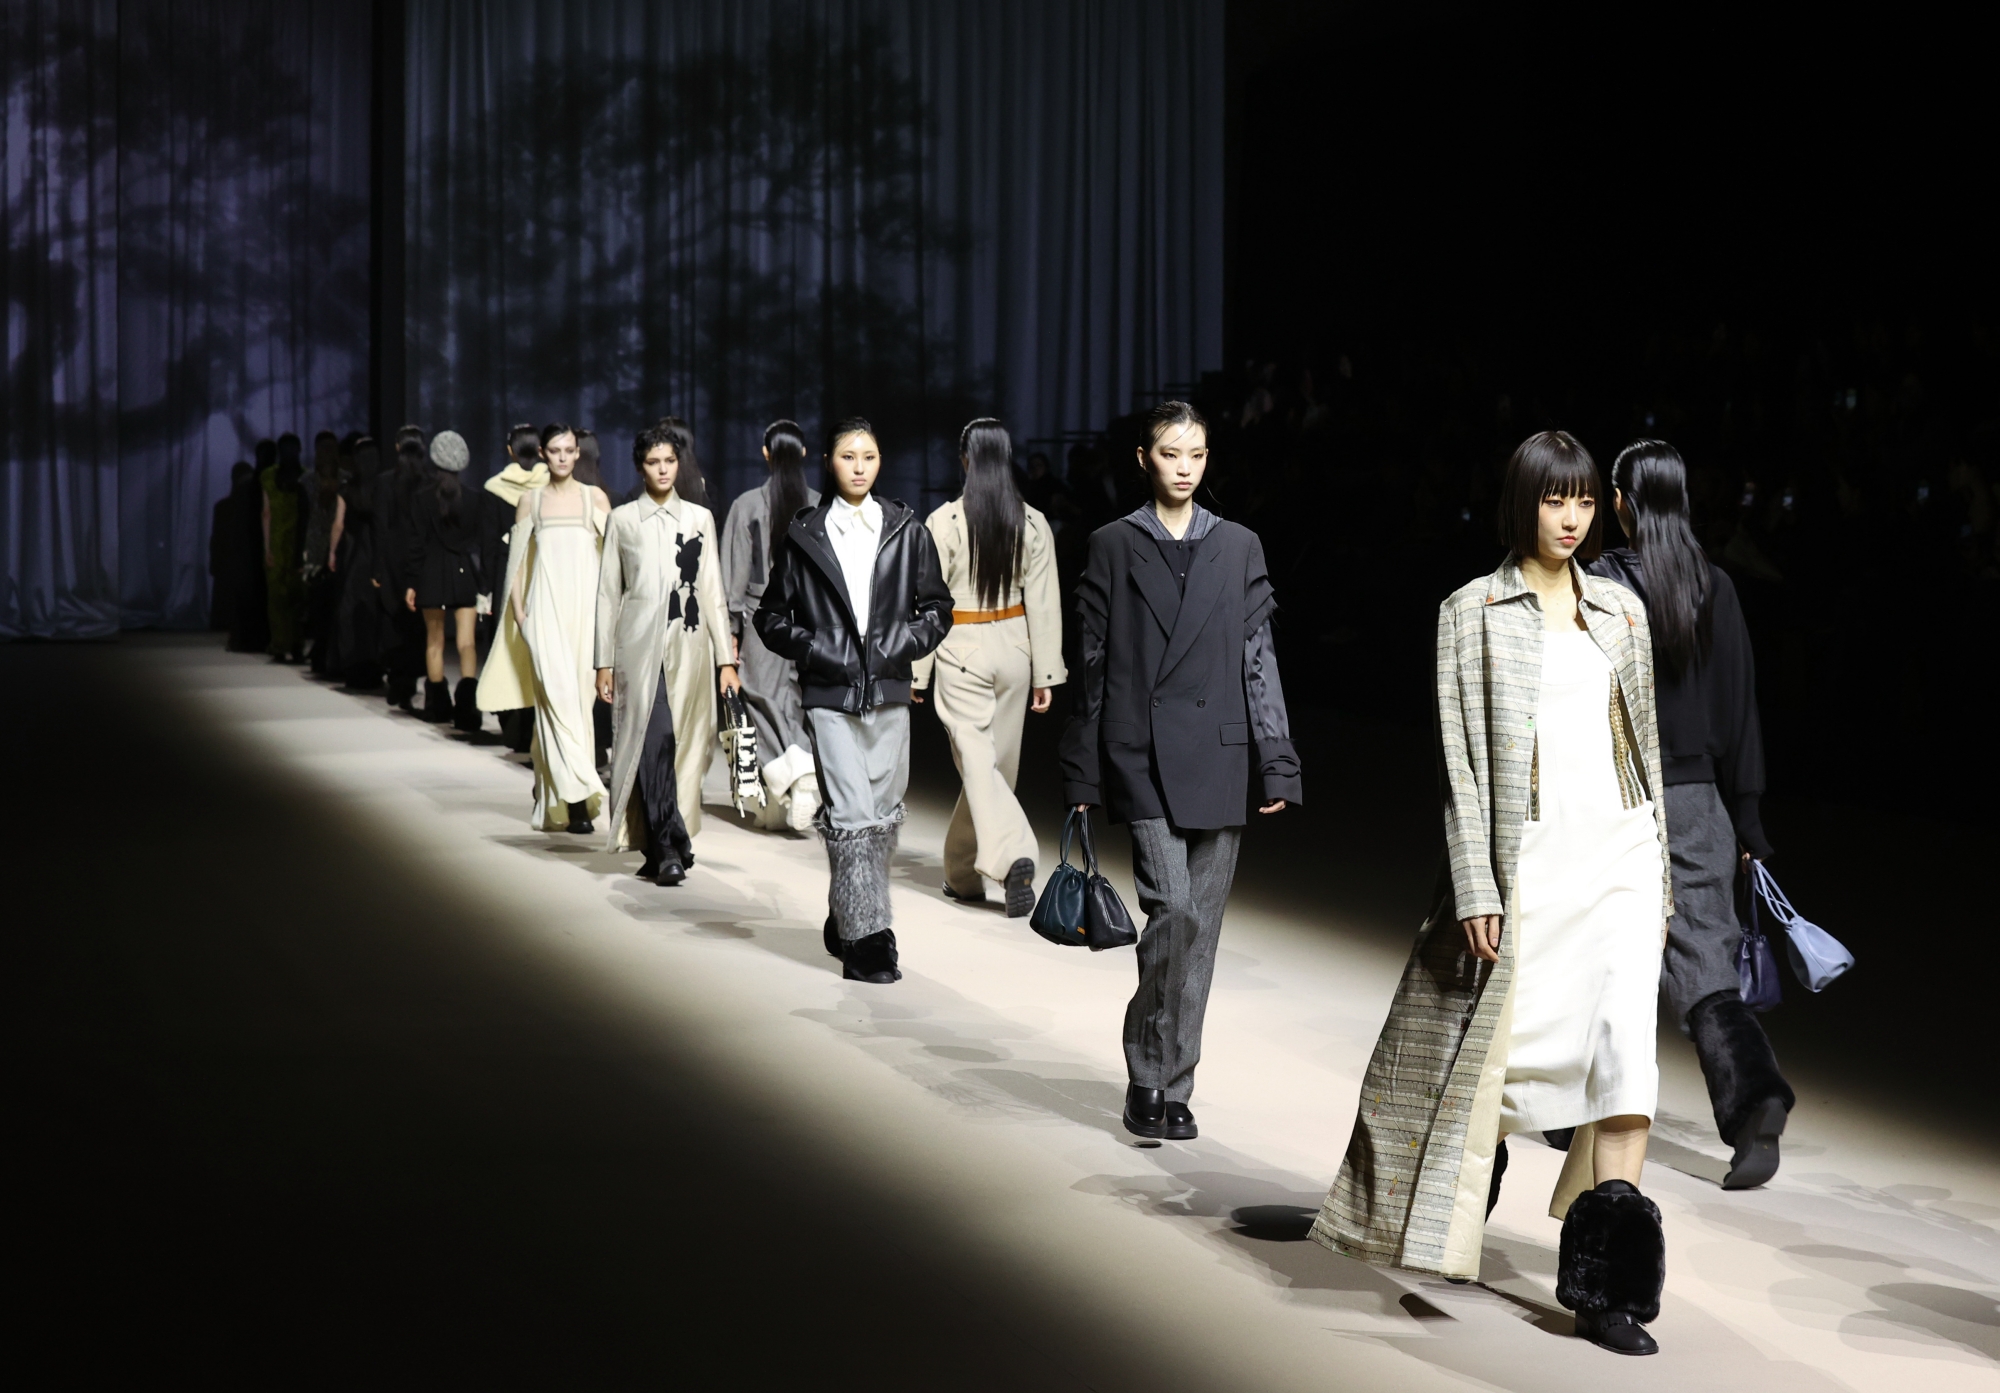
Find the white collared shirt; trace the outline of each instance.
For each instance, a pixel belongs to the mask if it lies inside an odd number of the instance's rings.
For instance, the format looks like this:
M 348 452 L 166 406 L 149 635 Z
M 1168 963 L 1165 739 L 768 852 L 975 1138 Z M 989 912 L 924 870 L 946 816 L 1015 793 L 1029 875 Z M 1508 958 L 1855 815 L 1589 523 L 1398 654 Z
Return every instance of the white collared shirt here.
M 851 606 L 858 628 L 857 639 L 867 637 L 873 571 L 881 539 L 882 508 L 870 493 L 858 507 L 837 496 L 831 500 L 827 519 L 830 542 L 841 567 Z

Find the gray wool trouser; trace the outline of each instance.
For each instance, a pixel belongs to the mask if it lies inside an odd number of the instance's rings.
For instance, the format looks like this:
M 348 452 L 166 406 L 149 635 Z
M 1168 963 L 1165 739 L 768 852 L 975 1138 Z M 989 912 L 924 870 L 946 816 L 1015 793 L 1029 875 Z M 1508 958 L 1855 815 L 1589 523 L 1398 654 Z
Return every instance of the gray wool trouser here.
M 854 941 L 891 928 L 889 871 L 903 814 L 909 774 L 910 723 L 908 705 L 884 705 L 856 715 L 815 707 L 806 711 L 822 802 L 815 820 L 830 860 L 829 910 L 842 940 Z
M 1192 831 L 1173 828 L 1164 817 L 1131 822 L 1135 884 L 1146 923 L 1137 947 L 1139 983 L 1125 1016 L 1124 1045 L 1130 1082 L 1138 1087 L 1162 1089 L 1168 1101 L 1186 1103 L 1191 1098 L 1194 1071 L 1200 1057 L 1203 1021 L 1213 976 L 1223 913 L 1233 879 L 1242 831 L 1240 827 Z
M 1662 960 L 1661 979 L 1677 1028 L 1688 1034 L 1688 1012 L 1702 1000 L 1720 991 L 1740 991 L 1737 956 L 1742 935 L 1734 898 L 1739 856 L 1735 828 L 1714 782 L 1669 785 L 1664 790 L 1669 841 L 1674 911 Z

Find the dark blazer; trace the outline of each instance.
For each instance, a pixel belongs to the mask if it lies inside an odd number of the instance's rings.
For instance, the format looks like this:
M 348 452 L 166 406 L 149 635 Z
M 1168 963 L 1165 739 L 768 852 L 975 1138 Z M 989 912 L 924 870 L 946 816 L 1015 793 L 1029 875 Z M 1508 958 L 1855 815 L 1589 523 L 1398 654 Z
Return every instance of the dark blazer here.
M 902 502 L 880 498 L 882 530 L 872 578 L 867 640 L 860 643 L 843 572 L 827 533 L 827 516 L 834 494 L 799 512 L 790 524 L 753 622 L 769 649 L 798 663 L 805 707 L 834 709 L 856 714 L 882 704 L 909 703 L 912 661 L 935 650 L 953 625 L 952 601 L 929 530 L 914 523 L 915 512 Z
M 1067 804 L 1103 804 L 1116 822 L 1163 816 L 1178 828 L 1195 830 L 1239 826 L 1245 823 L 1253 753 L 1264 799 L 1301 800 L 1300 778 L 1266 626 L 1275 604 L 1260 540 L 1242 525 L 1216 519 L 1201 538 L 1182 593 L 1153 536 L 1131 516 L 1101 527 L 1091 536 L 1088 562 L 1076 595 L 1085 671 L 1080 700 L 1060 744 Z

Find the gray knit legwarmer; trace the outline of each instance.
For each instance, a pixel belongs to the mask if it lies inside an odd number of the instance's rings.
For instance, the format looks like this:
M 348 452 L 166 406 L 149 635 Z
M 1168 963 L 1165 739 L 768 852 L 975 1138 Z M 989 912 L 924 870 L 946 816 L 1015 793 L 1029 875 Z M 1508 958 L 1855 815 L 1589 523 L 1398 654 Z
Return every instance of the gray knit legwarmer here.
M 830 865 L 829 907 L 843 941 L 853 941 L 890 928 L 892 920 L 889 871 L 901 819 L 856 829 L 834 828 L 822 817 L 815 821 L 827 851 Z

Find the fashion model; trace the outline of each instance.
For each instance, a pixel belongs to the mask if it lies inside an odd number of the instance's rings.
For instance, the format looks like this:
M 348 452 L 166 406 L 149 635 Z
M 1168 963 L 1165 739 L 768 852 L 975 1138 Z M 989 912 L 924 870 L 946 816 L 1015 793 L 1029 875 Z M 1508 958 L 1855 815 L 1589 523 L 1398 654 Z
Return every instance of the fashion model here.
M 1664 441 L 1640 440 L 1621 450 L 1612 470 L 1615 515 L 1631 546 L 1607 552 L 1588 568 L 1637 592 L 1647 610 L 1654 650 L 1665 809 L 1672 857 L 1674 914 L 1663 957 L 1661 983 L 1676 1026 L 1695 1043 L 1720 1136 L 1735 1152 L 1723 1189 L 1751 1188 L 1769 1181 L 1779 1166 L 1779 1142 L 1795 1099 L 1757 1017 L 1742 1001 L 1737 959 L 1742 933 L 1733 901 L 1738 874 L 1771 854 L 1758 813 L 1765 768 L 1749 634 L 1732 581 L 1705 557 L 1690 527 L 1686 467 L 1678 453 Z
M 386 701 L 397 708 L 412 712 L 418 684 L 424 672 L 424 633 L 422 621 L 407 605 L 407 592 L 414 580 L 407 572 L 417 496 L 428 482 L 423 432 L 411 424 L 396 432 L 394 467 L 384 470 L 379 480 L 375 513 L 377 540 L 373 585 L 385 619 L 382 628 L 382 660 L 386 676 Z
M 301 661 L 305 626 L 305 603 L 303 535 L 307 502 L 301 486 L 304 472 L 301 460 L 302 443 L 296 434 L 286 433 L 278 439 L 274 462 L 258 474 L 263 496 L 261 522 L 267 611 L 270 636 L 267 651 L 275 662 L 294 663 Z
M 639 433 L 632 450 L 643 484 L 643 496 L 610 512 L 597 595 L 595 640 L 596 694 L 614 710 L 609 841 L 612 850 L 643 845 L 647 854 L 638 874 L 666 886 L 680 883 L 694 859 L 691 838 L 700 828 L 700 788 L 716 743 L 716 693 L 740 686 L 727 626 L 713 514 L 676 494 L 677 452 L 668 432 L 656 426 Z
M 985 879 L 1003 886 L 1005 914 L 1022 918 L 1034 908 L 1037 843 L 1034 830 L 1014 794 L 1025 712 L 1046 713 L 1055 687 L 1066 680 L 1053 534 L 1043 514 L 1024 503 L 1016 483 L 1010 436 L 998 420 L 980 417 L 961 430 L 960 457 L 965 476 L 961 497 L 942 506 L 927 519 L 953 603 L 953 629 L 935 653 L 913 666 L 915 688 L 930 688 L 963 784 L 945 838 L 943 891 L 950 899 L 975 903 L 985 901 Z
M 1466 1279 L 1478 1276 L 1485 1221 L 1499 1195 L 1507 1133 L 1576 1128 L 1550 1212 L 1562 1221 L 1557 1298 L 1576 1313 L 1576 1333 L 1618 1353 L 1651 1354 L 1658 1348 L 1643 1326 L 1658 1315 L 1665 1250 L 1658 1209 L 1638 1188 L 1656 1098 L 1655 1006 L 1661 947 L 1671 903 L 1650 633 L 1643 603 L 1626 587 L 1587 574 L 1604 531 L 1596 464 L 1569 434 L 1544 431 L 1523 442 L 1507 463 L 1498 506 L 1507 558 L 1496 572 L 1460 588 L 1440 608 L 1437 650 L 1438 749 L 1447 851 L 1435 908 L 1422 928 L 1365 1076 L 1353 1140 L 1312 1232 L 1325 1246 L 1365 1261 Z
M 533 666 L 506 590 L 507 574 L 485 577 L 494 586 L 489 596 L 489 616 L 484 637 L 486 649 L 477 709 L 495 714 L 505 743 L 516 753 L 529 752 L 533 729 Z M 489 556 L 511 555 L 511 536 L 523 498 L 548 484 L 549 469 L 542 459 L 539 428 L 529 424 L 518 424 L 509 429 L 507 445 L 508 463 L 484 483 L 486 530 L 483 544 Z
M 371 690 L 381 683 L 382 616 L 374 583 L 378 538 L 374 514 L 380 471 L 379 453 L 373 437 L 362 435 L 353 443 L 351 475 L 342 485 L 339 519 L 341 543 L 336 552 L 341 591 L 335 621 L 343 669 L 338 674 L 349 691 Z
M 730 506 L 720 541 L 723 579 L 745 703 L 755 729 L 767 802 L 761 822 L 768 826 L 784 825 L 799 833 L 808 830 L 819 805 L 819 792 L 806 729 L 798 668 L 766 646 L 752 622 L 792 519 L 820 503 L 820 493 L 809 487 L 805 475 L 807 447 L 802 428 L 788 419 L 767 426 L 762 453 L 770 472 L 764 484 L 736 498 Z
M 1232 882 L 1255 768 L 1261 814 L 1274 814 L 1301 800 L 1301 780 L 1269 627 L 1276 602 L 1258 537 L 1193 502 L 1209 460 L 1205 420 L 1188 404 L 1170 400 L 1147 413 L 1137 457 L 1152 489 L 1153 501 L 1093 532 L 1077 598 L 1084 686 L 1061 742 L 1066 801 L 1080 810 L 1103 804 L 1113 820 L 1131 824 L 1135 886 L 1147 921 L 1137 948 L 1139 983 L 1125 1014 L 1124 1047 L 1129 1071 L 1123 1124 L 1136 1136 L 1183 1140 L 1199 1135 L 1190 1103 L 1223 914 Z
M 425 626 L 425 689 L 423 718 L 436 724 L 451 720 L 461 732 L 476 732 L 482 723 L 476 701 L 479 667 L 476 644 L 476 608 L 481 588 L 479 511 L 476 498 L 466 497 L 459 477 L 469 462 L 469 450 L 461 435 L 446 429 L 432 438 L 429 455 L 436 474 L 414 498 L 409 515 L 406 608 L 421 615 Z M 461 676 L 455 694 L 445 686 L 443 661 L 447 616 L 453 625 Z
M 824 941 L 851 980 L 888 984 L 901 978 L 889 896 L 889 870 L 908 786 L 911 663 L 934 650 L 951 627 L 951 595 L 942 578 L 936 547 L 907 504 L 873 496 L 882 458 L 873 425 L 858 417 L 840 421 L 828 432 L 826 458 L 833 495 L 791 522 L 753 623 L 772 651 L 797 663 L 822 802 L 816 821 L 830 860 L 829 914 Z
M 559 423 L 547 426 L 542 435 L 550 482 L 522 497 L 512 531 L 506 591 L 514 622 L 530 654 L 533 676 L 535 726 L 530 751 L 536 778 L 531 826 L 539 830 L 595 831 L 592 819 L 601 811 L 605 790 L 596 772 L 592 705 L 596 699 L 593 656 L 600 553 L 610 504 L 604 492 L 574 479 L 578 448 L 572 428 Z

